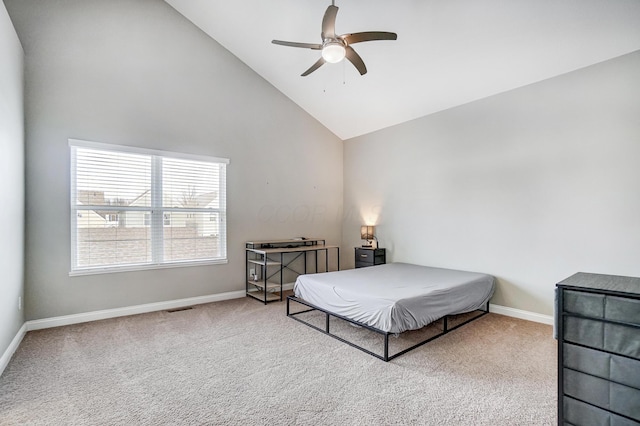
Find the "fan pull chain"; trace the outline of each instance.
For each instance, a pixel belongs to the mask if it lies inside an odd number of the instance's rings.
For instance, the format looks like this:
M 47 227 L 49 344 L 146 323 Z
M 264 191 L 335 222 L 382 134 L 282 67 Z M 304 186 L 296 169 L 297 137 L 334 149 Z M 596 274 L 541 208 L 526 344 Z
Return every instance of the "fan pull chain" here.
M 343 77 L 343 85 L 346 85 L 346 64 L 345 66 L 346 60 L 343 60 L 342 63 L 342 67 L 343 67 L 342 71 Z

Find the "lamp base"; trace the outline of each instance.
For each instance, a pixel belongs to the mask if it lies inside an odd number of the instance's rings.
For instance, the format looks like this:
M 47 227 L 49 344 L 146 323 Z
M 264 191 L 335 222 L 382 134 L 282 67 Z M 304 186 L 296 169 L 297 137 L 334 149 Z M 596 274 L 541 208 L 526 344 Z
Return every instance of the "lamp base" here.
M 363 248 L 372 248 L 377 249 L 378 247 L 378 242 L 375 238 L 374 240 L 367 240 L 367 244 L 366 245 L 362 245 Z

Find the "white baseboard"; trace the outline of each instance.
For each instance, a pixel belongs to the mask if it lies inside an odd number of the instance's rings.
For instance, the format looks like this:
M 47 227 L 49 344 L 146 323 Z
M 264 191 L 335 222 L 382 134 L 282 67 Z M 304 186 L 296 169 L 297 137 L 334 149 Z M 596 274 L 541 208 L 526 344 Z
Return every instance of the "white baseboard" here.
M 26 322 L 18 331 L 16 335 L 8 347 L 5 351 L 0 358 L 0 376 L 2 374 L 9 363 L 13 355 L 19 346 L 25 335 L 27 331 Z
M 224 293 L 160 302 L 96 311 L 28 321 L 25 324 L 28 331 L 68 325 L 113 318 L 125 316 L 179 308 L 201 304 L 246 297 L 245 290 Z
M 239 298 L 246 297 L 245 290 L 188 298 L 118 308 L 96 311 L 28 321 L 25 323 L 26 327 L 26 331 L 36 330 L 55 327 L 126 316 L 184 307 Z M 285 283 L 282 290 L 289 290 L 293 289 L 294 283 Z
M 26 331 L 36 330 L 60 326 L 69 325 L 93 321 L 171 309 L 245 297 L 245 290 L 175 300 L 96 311 L 28 321 L 21 327 L 22 333 L 11 354 L 20 342 Z M 550 316 L 494 304 L 490 304 L 490 312 L 541 323 L 552 325 L 554 317 Z M 283 290 L 292 290 L 294 283 L 283 284 Z
M 540 323 L 551 325 L 555 322 L 553 316 L 545 315 L 528 311 L 503 306 L 499 305 L 490 304 L 489 311 L 493 313 L 499 314 Z

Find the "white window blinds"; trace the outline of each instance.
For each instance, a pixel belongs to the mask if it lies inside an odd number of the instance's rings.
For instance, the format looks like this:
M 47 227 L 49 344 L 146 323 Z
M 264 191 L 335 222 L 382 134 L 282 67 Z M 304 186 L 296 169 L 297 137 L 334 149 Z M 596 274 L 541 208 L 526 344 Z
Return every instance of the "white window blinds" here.
M 81 273 L 198 263 L 218 263 L 226 261 L 226 166 L 230 161 L 223 159 L 70 140 L 71 164 L 71 272 Z

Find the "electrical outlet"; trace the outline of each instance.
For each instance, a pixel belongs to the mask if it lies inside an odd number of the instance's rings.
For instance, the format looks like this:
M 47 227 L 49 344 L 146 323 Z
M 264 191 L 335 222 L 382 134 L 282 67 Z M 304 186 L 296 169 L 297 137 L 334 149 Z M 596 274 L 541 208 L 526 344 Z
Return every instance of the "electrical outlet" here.
M 252 277 L 256 276 L 255 275 L 255 269 L 251 268 L 253 269 L 250 269 L 250 271 L 249 275 Z
M 19 296 L 18 299 L 18 309 L 19 311 L 22 310 L 22 296 Z

